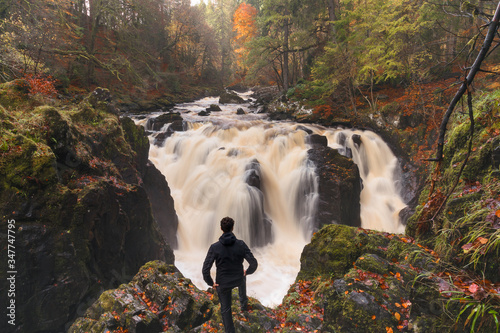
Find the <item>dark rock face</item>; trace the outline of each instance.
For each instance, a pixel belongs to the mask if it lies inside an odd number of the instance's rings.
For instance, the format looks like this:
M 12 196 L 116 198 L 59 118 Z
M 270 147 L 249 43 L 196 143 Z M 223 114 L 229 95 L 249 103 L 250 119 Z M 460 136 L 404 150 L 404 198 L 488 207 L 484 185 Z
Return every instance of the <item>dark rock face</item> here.
M 238 108 L 236 114 L 239 115 L 244 115 L 247 113 L 242 109 L 244 108 Z
M 121 329 L 130 332 L 203 332 L 208 327 L 218 327 L 222 326 L 217 296 L 210 292 L 200 291 L 173 266 L 159 261 L 153 261 L 144 265 L 130 283 L 122 285 L 117 289 L 105 291 L 99 298 L 84 314 L 73 323 L 68 332 L 72 333 L 87 332 L 103 332 Z M 249 311 L 245 317 L 239 313 L 234 314 L 233 318 L 237 332 L 247 333 L 269 331 L 278 325 L 278 321 L 271 316 L 271 311 L 251 298 L 249 304 L 255 311 Z M 233 297 L 235 308 L 239 308 L 237 297 Z
M 316 134 L 311 134 L 306 137 L 306 142 L 314 147 L 327 147 L 328 143 L 328 141 L 327 137 Z
M 268 216 L 264 213 L 264 197 L 261 188 L 261 172 L 260 163 L 256 160 L 254 160 L 246 166 L 245 175 L 245 181 L 248 185 L 248 190 L 252 199 L 252 207 L 250 220 L 252 221 L 250 237 L 250 246 L 255 247 L 264 246 L 273 241 L 274 237 L 272 233 L 272 223 Z
M 206 109 L 207 112 L 213 112 L 211 111 L 215 112 L 222 111 L 219 105 L 215 104 L 212 104 L 207 108 Z
M 341 155 L 335 150 L 331 148 L 319 146 L 308 151 L 308 159 L 313 162 L 316 167 L 316 173 L 319 178 L 318 182 L 319 186 L 318 190 L 319 194 L 318 205 L 315 218 L 315 228 L 319 229 L 324 225 L 333 223 L 357 226 L 361 226 L 360 215 L 360 204 L 361 180 L 358 168 L 353 161 Z
M 169 124 L 169 123 L 173 124 L 173 125 L 177 131 L 182 131 L 183 129 L 183 120 L 180 114 L 176 112 L 172 112 L 174 113 L 165 113 L 155 118 L 151 118 L 151 123 L 152 123 L 148 129 L 150 129 L 154 131 L 159 131 L 165 124 Z
M 176 249 L 178 245 L 176 233 L 178 224 L 178 218 L 175 211 L 173 198 L 171 196 L 168 184 L 162 173 L 150 162 L 148 162 L 144 175 L 143 174 L 144 187 L 148 195 L 154 217 L 161 233 L 172 249 Z
M 149 142 L 142 129 L 126 118 L 121 120 L 104 106 L 105 97 L 94 109 L 86 99 L 77 110 L 65 110 L 44 106 L 33 110 L 38 124 L 43 124 L 36 143 L 12 122 L 11 129 L 2 133 L 3 137 L 23 148 L 18 150 L 9 149 L 2 157 L 0 181 L 2 188 L 0 192 L 0 209 L 3 216 L 15 220 L 17 265 L 16 328 L 18 332 L 57 332 L 66 331 L 65 325 L 79 315 L 102 291 L 129 280 L 146 261 L 157 259 L 173 264 L 174 254 L 158 231 L 147 193 L 152 193 L 161 180 L 148 165 Z M 1 271 L 0 290 L 6 290 L 6 275 Z M 7 248 L 7 238 L 0 238 L 0 247 Z M 176 225 L 175 210 L 166 216 L 172 217 L 172 224 Z M 164 212 L 156 209 L 155 214 Z
M 236 94 L 232 92 L 229 92 L 225 91 L 221 93 L 219 100 L 219 104 L 241 104 L 245 103 L 245 100 L 240 97 Z

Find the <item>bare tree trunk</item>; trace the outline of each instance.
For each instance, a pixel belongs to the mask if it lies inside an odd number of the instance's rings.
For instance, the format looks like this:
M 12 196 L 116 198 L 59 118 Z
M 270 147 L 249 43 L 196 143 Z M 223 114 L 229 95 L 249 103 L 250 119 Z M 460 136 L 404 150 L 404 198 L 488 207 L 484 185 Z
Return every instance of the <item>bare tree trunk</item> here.
M 288 60 L 289 52 L 289 19 L 285 19 L 284 24 L 284 36 L 283 49 L 284 47 L 283 56 L 283 87 L 285 92 L 288 91 L 289 87 L 289 58 Z
M 337 19 L 337 14 L 336 9 L 339 8 L 339 4 L 338 0 L 327 0 L 327 2 L 329 17 L 330 24 L 329 25 L 331 37 L 332 41 L 336 41 L 336 31 L 335 26 L 333 22 L 338 20 Z

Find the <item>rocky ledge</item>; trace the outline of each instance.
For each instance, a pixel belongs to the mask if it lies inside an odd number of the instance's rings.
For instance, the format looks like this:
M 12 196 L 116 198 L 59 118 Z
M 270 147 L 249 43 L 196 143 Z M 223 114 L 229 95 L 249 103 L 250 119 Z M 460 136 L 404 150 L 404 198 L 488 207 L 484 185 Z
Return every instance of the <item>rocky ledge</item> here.
M 327 225 L 314 235 L 310 244 L 305 247 L 301 259 L 301 269 L 294 284 L 290 288 L 281 305 L 273 309 L 262 306 L 258 301 L 250 299 L 251 310 L 246 313 L 240 313 L 237 295 L 233 294 L 233 317 L 238 332 L 354 332 L 440 332 L 456 324 L 459 332 L 464 320 L 454 322 L 460 310 L 459 302 L 453 302 L 451 296 L 466 292 L 450 282 L 446 269 L 435 252 L 422 246 L 409 237 L 373 231 L 342 225 Z M 156 261 L 144 265 L 130 283 L 105 292 L 70 329 L 71 333 L 112 331 L 129 332 L 223 332 L 218 301 L 212 290 L 200 291 L 173 266 Z M 494 323 L 484 322 L 482 328 L 493 329 Z

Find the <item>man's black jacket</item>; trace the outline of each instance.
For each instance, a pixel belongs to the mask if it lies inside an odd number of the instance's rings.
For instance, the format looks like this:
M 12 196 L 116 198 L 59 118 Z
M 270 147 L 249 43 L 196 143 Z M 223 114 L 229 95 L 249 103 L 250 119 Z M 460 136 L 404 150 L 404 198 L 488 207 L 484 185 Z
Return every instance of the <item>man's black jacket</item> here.
M 211 245 L 208 252 L 203 265 L 202 272 L 204 280 L 209 286 L 213 286 L 214 283 L 210 273 L 211 268 L 214 262 L 216 263 L 216 283 L 222 288 L 231 288 L 239 286 L 243 281 L 244 273 L 243 262 L 244 258 L 250 265 L 246 271 L 246 275 L 252 274 L 257 268 L 258 264 L 252 253 L 244 241 L 238 240 L 232 232 L 227 232 L 220 237 L 218 242 Z

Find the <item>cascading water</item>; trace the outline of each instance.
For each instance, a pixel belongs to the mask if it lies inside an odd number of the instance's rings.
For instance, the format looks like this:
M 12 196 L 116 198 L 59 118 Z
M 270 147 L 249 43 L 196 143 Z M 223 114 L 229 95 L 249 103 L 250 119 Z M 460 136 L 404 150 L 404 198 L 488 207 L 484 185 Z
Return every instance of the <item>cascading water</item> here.
M 164 142 L 162 147 L 151 145 L 149 158 L 165 176 L 169 184 L 179 220 L 178 235 L 179 248 L 175 250 L 176 266 L 200 288 L 207 288 L 201 277 L 201 266 L 209 245 L 217 240 L 221 233 L 219 223 L 221 217 L 230 216 L 236 220 L 234 234 L 248 243 L 259 262 L 259 268 L 248 280 L 248 293 L 268 306 L 278 305 L 293 282 L 300 267 L 300 254 L 312 235 L 312 219 L 316 205 L 318 184 L 314 166 L 307 158 L 306 132 L 291 123 L 274 123 L 263 120 L 264 115 L 250 114 L 236 116 L 236 109 L 242 105 L 221 105 L 222 111 L 213 114 L 209 117 L 200 117 L 198 112 L 217 102 L 217 98 L 206 98 L 195 103 L 180 105 L 178 108 L 189 128 L 183 132 L 176 132 Z M 394 177 L 397 161 L 383 141 L 373 133 L 347 130 L 335 130 L 309 126 L 310 131 L 327 137 L 329 146 L 352 158 L 359 167 L 364 186 L 361 196 L 361 218 L 363 227 L 393 232 L 402 232 L 404 228 L 399 224 L 398 211 L 405 206 L 397 193 Z M 137 122 L 146 125 L 147 119 Z

